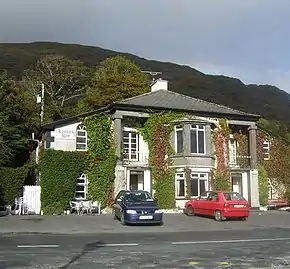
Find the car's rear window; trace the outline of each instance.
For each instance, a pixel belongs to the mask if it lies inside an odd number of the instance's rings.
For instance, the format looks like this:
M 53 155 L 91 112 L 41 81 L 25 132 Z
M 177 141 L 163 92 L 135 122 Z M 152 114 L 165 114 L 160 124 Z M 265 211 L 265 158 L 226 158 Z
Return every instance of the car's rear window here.
M 234 200 L 245 200 L 245 199 L 241 194 L 237 193 L 224 193 L 224 196 L 227 201 Z

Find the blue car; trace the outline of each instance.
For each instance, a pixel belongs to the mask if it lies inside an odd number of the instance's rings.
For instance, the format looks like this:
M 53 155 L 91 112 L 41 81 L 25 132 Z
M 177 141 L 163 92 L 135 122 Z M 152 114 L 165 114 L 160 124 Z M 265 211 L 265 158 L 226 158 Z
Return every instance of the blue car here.
M 154 224 L 163 225 L 163 212 L 157 204 L 149 192 L 145 191 L 128 191 L 122 190 L 117 195 L 114 203 L 113 210 L 114 219 L 119 219 L 123 225 L 130 224 Z

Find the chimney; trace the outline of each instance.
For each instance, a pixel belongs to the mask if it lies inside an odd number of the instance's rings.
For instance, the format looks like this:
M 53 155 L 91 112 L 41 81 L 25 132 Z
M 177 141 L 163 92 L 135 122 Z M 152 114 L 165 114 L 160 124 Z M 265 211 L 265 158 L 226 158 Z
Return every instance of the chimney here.
M 161 79 L 156 79 L 158 80 L 154 80 L 151 85 L 151 92 L 153 92 L 159 90 L 168 90 L 168 81 Z

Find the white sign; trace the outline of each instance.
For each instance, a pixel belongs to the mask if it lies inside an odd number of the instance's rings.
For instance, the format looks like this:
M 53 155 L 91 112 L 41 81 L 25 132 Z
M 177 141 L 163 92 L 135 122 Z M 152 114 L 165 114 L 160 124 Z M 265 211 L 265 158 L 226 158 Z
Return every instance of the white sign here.
M 62 139 L 70 140 L 71 139 L 75 139 L 76 137 L 76 130 L 72 129 L 57 129 L 55 132 L 55 138 Z

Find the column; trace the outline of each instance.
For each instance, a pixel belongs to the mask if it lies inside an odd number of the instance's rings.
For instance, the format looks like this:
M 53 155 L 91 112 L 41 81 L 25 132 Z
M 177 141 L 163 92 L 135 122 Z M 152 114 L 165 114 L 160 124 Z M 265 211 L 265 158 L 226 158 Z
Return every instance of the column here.
M 190 145 L 191 147 L 190 142 L 190 125 L 188 124 L 184 124 L 183 129 L 183 142 L 184 152 L 183 152 L 185 156 L 191 155 L 190 154 Z
M 248 128 L 249 132 L 249 146 L 250 160 L 250 165 L 251 169 L 257 169 L 257 151 L 256 136 L 256 132 L 257 128 L 256 125 L 253 125 Z
M 122 139 L 122 118 L 120 117 L 114 119 L 114 138 L 116 153 L 115 153 L 118 159 L 122 158 L 121 157 Z

